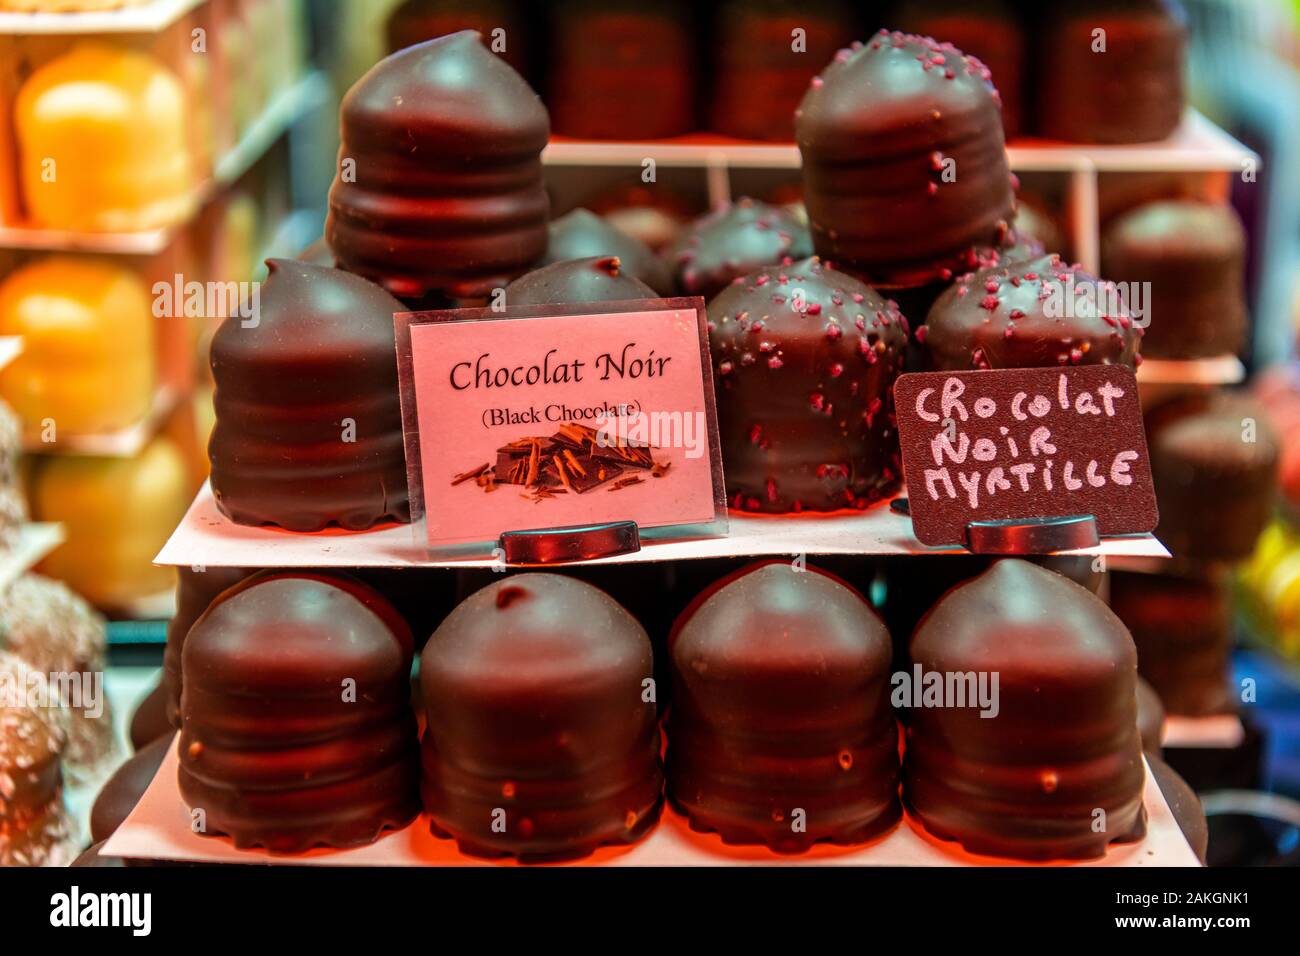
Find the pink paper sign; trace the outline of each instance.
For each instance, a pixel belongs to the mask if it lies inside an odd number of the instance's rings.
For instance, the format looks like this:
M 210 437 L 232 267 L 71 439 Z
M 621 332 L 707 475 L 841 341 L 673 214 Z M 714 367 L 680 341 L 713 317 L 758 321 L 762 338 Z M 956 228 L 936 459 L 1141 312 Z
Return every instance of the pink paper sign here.
M 710 365 L 703 357 L 707 342 L 700 299 L 678 299 L 575 307 L 561 306 L 510 310 L 504 313 L 480 309 L 398 315 L 397 327 L 411 497 L 418 513 L 424 513 L 427 544 L 434 548 L 494 541 L 500 533 L 633 520 L 643 529 L 706 525 L 719 518 L 722 487 Z

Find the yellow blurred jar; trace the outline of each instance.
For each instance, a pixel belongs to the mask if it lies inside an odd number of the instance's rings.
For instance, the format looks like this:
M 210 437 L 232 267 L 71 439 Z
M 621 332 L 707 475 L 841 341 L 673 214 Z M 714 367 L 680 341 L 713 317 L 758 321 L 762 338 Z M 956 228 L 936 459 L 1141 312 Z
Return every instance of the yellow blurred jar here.
M 134 231 L 163 227 L 184 220 L 195 205 L 193 164 L 188 145 L 185 94 L 181 83 L 167 67 L 146 53 L 96 42 L 83 42 L 37 69 L 20 89 L 14 110 L 23 198 L 28 217 L 38 227 L 84 231 Z
M 89 257 L 51 256 L 24 265 L 0 282 L 0 335 L 18 335 L 24 338 L 22 353 L 0 372 L 0 392 L 24 422 L 25 432 L 31 436 L 103 434 L 130 426 L 144 418 L 151 406 L 155 383 L 155 331 L 149 291 L 133 270 Z
M 174 586 L 174 569 L 154 566 L 151 562 L 183 516 L 192 490 L 182 455 L 168 438 L 156 438 L 135 459 L 48 455 L 28 461 L 28 488 L 33 515 L 37 521 L 62 521 L 68 539 L 40 564 L 41 573 L 62 580 L 93 603 L 109 610 L 130 608 L 134 603 L 157 595 Z

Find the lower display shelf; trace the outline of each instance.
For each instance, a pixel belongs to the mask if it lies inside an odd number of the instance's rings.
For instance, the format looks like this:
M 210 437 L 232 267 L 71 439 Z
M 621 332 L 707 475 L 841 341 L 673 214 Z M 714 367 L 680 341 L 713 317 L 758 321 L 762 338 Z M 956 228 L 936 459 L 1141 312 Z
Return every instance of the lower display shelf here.
M 201 567 L 435 567 L 462 568 L 499 566 L 494 558 L 430 558 L 416 543 L 415 533 L 409 525 L 389 525 L 363 532 L 335 530 L 315 533 L 294 533 L 271 527 L 251 527 L 233 523 L 218 510 L 209 485 L 205 483 L 181 523 L 154 561 L 161 565 Z M 921 545 L 913 534 L 910 520 L 882 502 L 865 510 L 824 515 L 768 516 L 729 515 L 729 533 L 723 537 L 664 542 L 644 542 L 639 552 L 585 563 L 606 564 L 775 555 L 890 555 L 966 553 L 962 548 L 932 548 Z M 1100 546 L 1062 553 L 1168 559 L 1170 553 L 1150 534 L 1103 539 Z
M 461 854 L 452 840 L 433 837 L 424 816 L 400 831 L 387 831 L 374 844 L 345 850 L 318 849 L 299 855 L 279 856 L 260 850 L 239 850 L 225 837 L 206 837 L 190 831 L 191 816 L 177 787 L 178 752 L 175 743 L 141 801 L 101 850 L 107 856 L 207 863 L 343 866 L 464 866 L 521 865 L 512 860 L 485 860 Z M 695 833 L 672 808 L 666 808 L 656 828 L 641 841 L 627 846 L 603 847 L 587 858 L 553 865 L 576 866 L 643 866 L 824 865 L 873 866 L 995 866 L 1021 865 L 1020 861 L 972 855 L 927 835 L 908 817 L 881 838 L 862 846 L 842 847 L 820 844 L 799 855 L 779 855 L 760 847 L 736 847 L 723 844 L 716 835 Z M 1140 842 L 1114 845 L 1102 859 L 1080 863 L 1058 862 L 1031 865 L 1048 866 L 1071 865 L 1119 867 L 1199 866 L 1148 767 L 1144 796 L 1148 817 L 1147 834 Z

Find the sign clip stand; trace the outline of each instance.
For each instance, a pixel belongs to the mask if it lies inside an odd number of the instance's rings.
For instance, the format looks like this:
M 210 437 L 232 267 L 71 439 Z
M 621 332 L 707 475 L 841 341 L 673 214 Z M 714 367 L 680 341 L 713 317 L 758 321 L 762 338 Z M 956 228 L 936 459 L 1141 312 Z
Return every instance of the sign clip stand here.
M 971 522 L 966 525 L 965 546 L 971 553 L 997 555 L 1046 554 L 1059 551 L 1096 547 L 1101 543 L 1094 515 L 1077 515 L 1060 517 L 1029 519 L 1012 519 Z M 890 502 L 891 511 L 901 515 L 910 516 L 910 506 L 908 497 L 897 497 Z
M 512 565 L 554 565 L 634 553 L 641 550 L 638 522 L 627 520 L 588 525 L 503 532 L 498 538 L 498 549 L 505 563 Z
M 1095 517 L 1091 514 L 1034 519 L 1013 519 L 970 522 L 966 525 L 965 547 L 974 554 L 1040 554 L 1095 547 L 1101 544 Z

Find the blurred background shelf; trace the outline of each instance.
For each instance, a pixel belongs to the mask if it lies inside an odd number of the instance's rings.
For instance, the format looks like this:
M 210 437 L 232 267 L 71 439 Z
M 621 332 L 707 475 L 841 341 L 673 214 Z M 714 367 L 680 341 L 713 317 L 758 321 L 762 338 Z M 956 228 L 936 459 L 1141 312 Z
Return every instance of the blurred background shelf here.
M 163 30 L 209 0 L 150 0 L 144 4 L 103 11 L 53 12 L 0 12 L 0 34 L 62 35 L 152 33 Z
M 38 435 L 24 435 L 24 451 L 46 455 L 73 455 L 127 458 L 135 457 L 158 432 L 178 407 L 182 396 L 171 386 L 162 386 L 155 391 L 153 403 L 146 417 L 135 424 L 117 431 L 100 434 L 59 434 L 55 442 L 43 442 Z
M 331 87 L 325 75 L 319 70 L 313 70 L 275 95 L 255 120 L 246 128 L 237 144 L 216 159 L 212 177 L 197 186 L 192 197 L 190 212 L 184 220 L 168 227 L 132 232 L 83 232 L 0 224 L 0 247 L 19 250 L 80 252 L 134 256 L 148 256 L 163 253 L 177 236 L 188 228 L 195 215 L 217 196 L 247 173 L 270 148 L 297 124 L 331 101 Z

